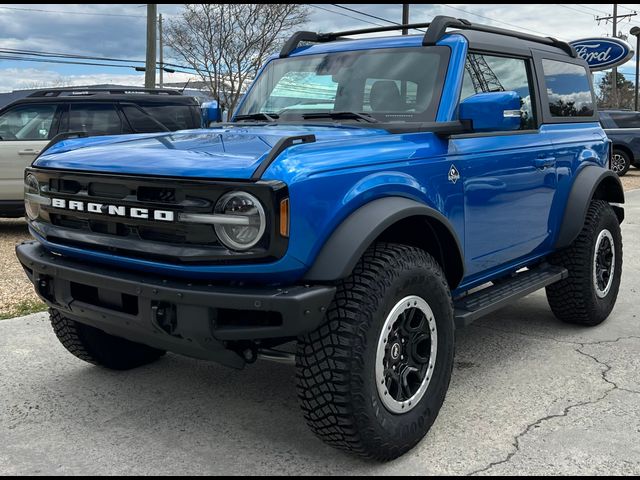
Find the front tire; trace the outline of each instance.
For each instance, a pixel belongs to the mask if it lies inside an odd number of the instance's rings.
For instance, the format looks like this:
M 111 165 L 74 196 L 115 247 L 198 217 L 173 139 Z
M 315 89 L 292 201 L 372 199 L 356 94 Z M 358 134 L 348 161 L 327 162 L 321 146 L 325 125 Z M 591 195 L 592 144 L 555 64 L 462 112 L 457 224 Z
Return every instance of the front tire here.
M 50 309 L 50 320 L 55 333 L 61 344 L 72 354 L 83 361 L 115 370 L 129 370 L 152 362 L 163 356 L 166 352 L 145 345 L 110 335 L 96 328 L 77 322 L 66 317 L 60 312 L 54 309 Z
M 362 257 L 351 276 L 340 283 L 334 300 L 328 311 L 326 323 L 313 333 L 299 339 L 296 361 L 299 399 L 308 425 L 319 438 L 337 448 L 381 461 L 394 459 L 414 447 L 426 434 L 435 420 L 444 400 L 451 376 L 454 354 L 454 325 L 452 304 L 449 288 L 441 268 L 432 257 L 420 249 L 402 245 L 381 243 L 373 246 Z
M 551 263 L 566 267 L 570 275 L 565 279 L 551 285 L 546 288 L 548 302 L 555 316 L 564 322 L 592 326 L 602 323 L 610 314 L 615 304 L 620 286 L 622 267 L 622 241 L 619 221 L 611 206 L 603 200 L 593 200 L 590 205 L 583 228 L 571 246 L 556 254 L 550 259 Z

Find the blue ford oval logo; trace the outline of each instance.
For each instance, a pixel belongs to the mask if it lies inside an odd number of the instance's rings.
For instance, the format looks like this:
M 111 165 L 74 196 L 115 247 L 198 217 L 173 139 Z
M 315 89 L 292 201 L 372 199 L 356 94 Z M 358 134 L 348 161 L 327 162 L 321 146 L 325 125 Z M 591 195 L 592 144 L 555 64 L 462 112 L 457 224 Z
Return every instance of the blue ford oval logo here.
M 614 67 L 622 64 L 628 61 L 633 55 L 633 50 L 631 46 L 622 40 L 615 38 L 590 38 L 573 41 L 569 43 L 576 49 L 579 57 L 583 58 L 587 63 L 592 71 L 602 70 Z

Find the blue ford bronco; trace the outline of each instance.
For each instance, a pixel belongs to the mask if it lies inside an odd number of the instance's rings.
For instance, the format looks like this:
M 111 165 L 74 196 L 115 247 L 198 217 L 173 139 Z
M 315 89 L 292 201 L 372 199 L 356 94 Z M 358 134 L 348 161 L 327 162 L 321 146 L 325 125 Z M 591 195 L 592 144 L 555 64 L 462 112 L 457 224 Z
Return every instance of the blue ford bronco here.
M 299 400 L 307 423 L 319 438 L 338 448 L 381 461 L 396 458 L 416 445 L 430 429 L 443 403 L 452 374 L 455 329 L 543 287 L 552 311 L 562 321 L 588 326 L 602 323 L 613 309 L 621 280 L 623 193 L 618 176 L 608 169 L 611 147 L 600 125 L 587 64 L 564 42 L 439 16 L 429 23 L 407 26 L 425 29 L 425 34 L 353 39 L 358 34 L 396 30 L 403 26 L 323 34 L 298 31 L 264 67 L 231 120 L 200 129 L 170 133 L 67 139 L 50 146 L 25 173 L 26 209 L 34 241 L 17 246 L 17 255 L 40 297 L 49 305 L 53 330 L 66 349 L 84 361 L 114 369 L 128 369 L 152 362 L 168 351 L 240 368 L 260 357 L 296 363 Z M 207 113 L 218 121 L 220 112 L 213 108 Z

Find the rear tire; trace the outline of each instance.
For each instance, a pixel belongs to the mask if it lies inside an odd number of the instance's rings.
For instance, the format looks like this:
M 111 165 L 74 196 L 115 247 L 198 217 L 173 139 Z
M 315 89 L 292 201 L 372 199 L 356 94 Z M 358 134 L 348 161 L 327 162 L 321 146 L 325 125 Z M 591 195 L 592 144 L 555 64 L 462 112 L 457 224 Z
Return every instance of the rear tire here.
M 129 370 L 152 362 L 163 356 L 165 352 L 148 346 L 110 335 L 96 328 L 77 322 L 66 317 L 60 312 L 54 309 L 50 309 L 50 318 L 53 329 L 60 342 L 73 355 L 86 362 L 115 370 Z
M 444 400 L 450 380 L 454 355 L 454 325 L 452 303 L 449 288 L 441 268 L 433 258 L 422 250 L 408 246 L 379 243 L 367 250 L 349 278 L 340 283 L 334 300 L 327 313 L 326 323 L 317 330 L 299 339 L 296 359 L 299 400 L 306 420 L 312 431 L 329 445 L 368 458 L 384 461 L 392 460 L 413 448 L 426 434 L 435 420 Z
M 611 163 L 611 170 L 619 176 L 624 176 L 628 171 L 632 164 L 630 156 L 624 151 L 618 149 L 614 149 L 612 158 Z
M 609 204 L 601 200 L 593 200 L 590 205 L 582 231 L 570 246 L 550 258 L 550 263 L 566 267 L 569 272 L 568 278 L 546 287 L 547 298 L 550 306 L 556 317 L 565 322 L 589 326 L 594 326 L 603 322 L 610 314 L 615 304 L 620 286 L 622 267 L 622 240 L 618 218 Z

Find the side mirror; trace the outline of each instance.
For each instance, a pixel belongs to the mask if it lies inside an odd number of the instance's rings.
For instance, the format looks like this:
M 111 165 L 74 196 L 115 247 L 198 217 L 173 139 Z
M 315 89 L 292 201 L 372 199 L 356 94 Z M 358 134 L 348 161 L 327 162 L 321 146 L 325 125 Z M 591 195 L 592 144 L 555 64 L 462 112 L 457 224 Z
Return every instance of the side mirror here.
M 221 122 L 222 118 L 222 113 L 217 101 L 212 101 L 208 102 L 203 102 L 201 106 L 202 128 L 208 128 L 212 122 L 213 123 Z
M 504 131 L 509 131 L 518 130 L 521 125 L 521 98 L 515 91 L 506 91 L 502 92 L 493 92 L 476 94 L 467 98 L 460 103 L 459 110 L 459 119 L 463 121 L 467 120 L 472 122 L 473 130 L 477 132 Z

